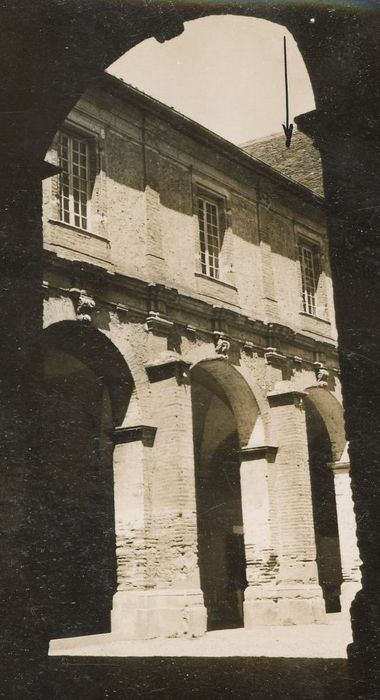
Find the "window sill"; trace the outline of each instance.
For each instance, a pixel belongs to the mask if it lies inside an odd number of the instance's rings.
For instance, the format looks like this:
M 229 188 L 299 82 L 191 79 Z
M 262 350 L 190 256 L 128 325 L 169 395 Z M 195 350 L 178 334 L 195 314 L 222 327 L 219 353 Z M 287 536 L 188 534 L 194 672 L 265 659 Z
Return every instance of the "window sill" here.
M 318 322 L 321 322 L 329 326 L 331 326 L 331 322 L 325 318 L 315 315 L 303 311 L 299 311 L 301 317 L 302 316 L 306 318 L 311 319 Z
M 48 219 L 48 223 L 51 224 L 83 234 L 102 241 L 109 244 L 109 240 L 106 237 L 93 232 L 87 229 L 82 228 L 66 222 L 56 219 Z
M 210 282 L 220 286 L 237 292 L 237 288 L 236 286 L 226 282 L 217 278 L 212 277 L 205 274 L 196 272 L 194 277 Z

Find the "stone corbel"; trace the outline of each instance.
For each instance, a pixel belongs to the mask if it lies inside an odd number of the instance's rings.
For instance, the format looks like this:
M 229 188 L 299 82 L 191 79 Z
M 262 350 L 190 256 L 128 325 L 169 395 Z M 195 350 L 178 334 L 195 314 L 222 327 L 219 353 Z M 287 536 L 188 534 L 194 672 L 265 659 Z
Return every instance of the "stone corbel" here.
M 173 327 L 173 322 L 160 315 L 160 312 L 150 311 L 146 319 L 145 324 L 145 330 L 148 332 L 153 332 L 158 335 L 162 335 L 164 336 L 168 335 Z
M 70 295 L 74 303 L 77 320 L 84 323 L 92 323 L 92 315 L 96 307 L 96 303 L 92 296 L 85 291 L 87 290 L 75 288 L 70 288 Z
M 143 425 L 136 425 L 138 426 L 122 427 L 116 427 L 113 432 L 113 441 L 115 445 L 128 443 L 137 441 L 141 441 L 144 446 L 151 447 L 153 446 L 157 428 L 153 426 Z
M 148 376 L 150 382 L 153 383 L 174 377 L 179 385 L 190 383 L 190 363 L 183 360 L 181 356 L 173 352 L 161 357 L 145 366 Z
M 224 332 L 214 331 L 213 333 L 215 348 L 216 353 L 222 358 L 228 359 L 230 348 L 230 342 Z
M 276 367 L 282 367 L 286 360 L 286 356 L 278 352 L 276 347 L 267 347 L 264 353 L 264 357 L 266 364 Z
M 254 343 L 253 343 L 250 341 L 244 341 L 243 346 L 243 350 L 249 353 L 251 353 L 254 351 L 255 347 Z
M 274 445 L 257 445 L 253 446 L 247 446 L 241 449 L 240 453 L 240 457 L 241 461 L 253 461 L 261 459 L 266 459 L 267 462 L 272 463 L 275 461 L 276 456 L 278 449 L 278 447 Z
M 319 386 L 324 387 L 328 386 L 329 372 L 322 362 L 314 362 L 313 365 L 317 382 Z
M 148 332 L 153 332 L 159 335 L 166 336 L 169 334 L 174 325 L 172 321 L 168 320 L 166 302 L 168 296 L 175 297 L 176 293 L 174 289 L 171 289 L 162 284 L 154 283 L 148 284 L 148 313 L 145 324 L 145 330 Z

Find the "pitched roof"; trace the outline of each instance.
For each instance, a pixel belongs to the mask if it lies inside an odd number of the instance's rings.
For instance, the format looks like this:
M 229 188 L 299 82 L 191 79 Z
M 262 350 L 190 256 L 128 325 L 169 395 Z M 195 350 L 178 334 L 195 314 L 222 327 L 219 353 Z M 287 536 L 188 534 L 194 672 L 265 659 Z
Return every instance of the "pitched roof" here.
M 294 131 L 290 148 L 285 147 L 284 134 L 277 134 L 242 144 L 241 148 L 252 156 L 268 165 L 289 179 L 307 188 L 320 197 L 324 196 L 321 159 L 320 154 L 310 138 L 301 132 Z
M 315 150 L 317 161 L 319 157 L 318 151 L 312 145 L 310 139 L 302 134 L 295 132 L 293 136 L 291 149 L 286 149 L 284 145 L 284 137 L 278 134 L 244 144 L 239 146 L 234 144 L 172 108 L 107 72 L 93 79 L 93 84 L 125 101 L 132 101 L 144 109 L 159 115 L 174 125 L 176 129 L 189 134 L 194 139 L 198 139 L 234 160 L 253 168 L 258 173 L 274 179 L 279 182 L 290 191 L 319 207 L 324 207 L 322 182 L 319 188 L 310 186 L 311 172 L 310 163 L 300 155 L 300 164 L 308 177 L 296 178 L 293 173 L 297 168 L 290 168 L 290 175 L 277 164 L 284 160 L 284 155 L 293 157 L 294 144 L 301 141 L 298 136 L 305 138 L 308 142 L 308 151 Z M 272 150 L 273 155 L 278 151 L 278 156 L 272 164 L 269 154 Z M 315 168 L 316 173 L 321 168 L 320 159 Z

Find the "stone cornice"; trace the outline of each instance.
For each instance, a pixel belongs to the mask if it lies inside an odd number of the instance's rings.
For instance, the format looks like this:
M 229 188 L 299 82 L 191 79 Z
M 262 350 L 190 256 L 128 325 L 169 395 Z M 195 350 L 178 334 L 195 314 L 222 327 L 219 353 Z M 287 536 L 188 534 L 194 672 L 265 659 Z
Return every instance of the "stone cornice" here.
M 152 309 L 152 299 L 155 299 L 155 313 L 159 313 L 148 325 L 152 332 L 167 333 L 174 327 L 193 334 L 207 337 L 212 341 L 217 315 L 221 330 L 231 341 L 239 344 L 244 352 L 256 353 L 262 356 L 268 351 L 268 346 L 275 348 L 282 361 L 302 363 L 310 369 L 314 369 L 315 351 L 324 352 L 329 361 L 329 369 L 336 370 L 338 366 L 337 347 L 333 341 L 323 340 L 295 331 L 280 323 L 266 323 L 260 319 L 252 318 L 230 308 L 214 304 L 182 292 L 172 287 L 153 283 L 114 272 L 83 261 L 73 261 L 59 257 L 52 252 L 45 250 L 45 269 L 62 273 L 68 278 L 67 287 L 59 287 L 58 292 L 68 295 L 72 286 L 71 279 L 79 279 L 83 288 L 90 290 L 96 289 L 97 308 L 105 307 L 116 312 L 125 311 L 125 318 L 135 318 L 144 325 L 150 317 Z M 49 287 L 45 285 L 45 294 L 49 292 Z M 124 306 L 123 297 L 129 297 Z
M 186 134 L 195 141 L 212 148 L 226 157 L 230 160 L 248 168 L 259 176 L 263 176 L 274 182 L 288 192 L 320 209 L 324 209 L 324 200 L 303 185 L 290 180 L 269 165 L 250 155 L 241 148 L 232 143 L 203 126 L 164 104 L 152 97 L 145 94 L 108 73 L 103 73 L 94 84 L 125 101 L 131 102 L 146 112 L 165 120 L 179 131 Z

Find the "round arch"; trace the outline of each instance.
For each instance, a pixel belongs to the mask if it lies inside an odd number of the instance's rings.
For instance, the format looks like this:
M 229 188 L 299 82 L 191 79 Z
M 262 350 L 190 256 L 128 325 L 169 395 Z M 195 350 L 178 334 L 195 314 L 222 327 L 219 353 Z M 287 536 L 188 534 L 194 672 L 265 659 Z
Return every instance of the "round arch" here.
M 331 33 L 336 40 L 341 52 L 352 53 L 355 39 L 355 18 L 350 26 L 347 16 L 342 16 L 346 32 L 352 29 L 352 42 L 343 43 L 339 34 L 339 23 L 328 12 L 328 8 L 316 8 L 314 1 L 284 0 L 278 4 L 257 2 L 233 4 L 222 1 L 205 7 L 195 7 L 185 3 L 173 1 L 168 7 L 155 7 L 154 3 L 143 7 L 134 6 L 127 0 L 115 6 L 107 0 L 101 0 L 95 14 L 91 2 L 87 9 L 75 7 L 73 2 L 65 15 L 58 18 L 58 24 L 66 41 L 62 43 L 62 52 L 57 54 L 56 32 L 51 36 L 50 20 L 40 14 L 31 20 L 31 31 L 37 22 L 39 34 L 43 25 L 45 40 L 40 60 L 45 70 L 22 76 L 19 82 L 20 88 L 34 86 L 34 91 L 46 95 L 43 105 L 44 122 L 41 122 L 41 110 L 35 110 L 30 130 L 35 137 L 33 147 L 39 158 L 44 156 L 57 128 L 94 77 L 128 51 L 147 39 L 154 38 L 162 43 L 183 33 L 187 22 L 215 15 L 233 15 L 262 19 L 287 27 L 296 40 L 310 78 L 317 106 L 335 105 L 337 91 L 350 93 L 353 81 L 360 83 L 361 63 L 359 53 L 352 68 L 356 76 L 348 75 L 343 61 L 337 61 L 329 48 L 331 37 L 326 36 L 325 18 L 331 23 Z M 19 129 L 14 137 L 14 118 L 8 126 L 9 136 L 8 143 L 17 146 Z M 56 59 L 51 66 L 46 67 L 46 56 L 49 52 L 49 42 Z M 344 3 L 330 0 L 329 6 L 345 11 Z M 360 2 L 349 2 L 359 11 L 365 9 Z M 75 48 L 75 52 L 63 50 L 68 45 Z M 66 80 L 61 79 L 63 66 Z M 101 41 L 102 51 L 97 50 Z M 4 95 L 4 104 L 9 102 Z
M 44 505 L 45 518 L 40 528 L 46 550 L 42 564 L 48 572 L 43 583 L 51 601 L 52 637 L 94 634 L 109 631 L 113 595 L 116 589 L 117 575 L 115 516 L 114 428 L 122 423 L 131 401 L 134 385 L 129 367 L 120 352 L 106 335 L 90 325 L 74 321 L 61 321 L 48 326 L 41 334 L 38 350 L 43 356 L 44 371 L 40 394 L 45 428 L 39 451 L 40 461 L 40 476 L 45 486 Z M 55 561 L 55 566 L 48 568 L 49 561 Z
M 339 461 L 343 455 L 346 445 L 346 440 L 343 407 L 330 391 L 324 388 L 312 386 L 304 390 L 307 392 L 306 403 L 309 400 L 320 416 L 325 426 L 329 436 L 332 452 L 333 461 Z
M 110 396 L 113 421 L 115 426 L 121 425 L 128 407 L 134 387 L 134 382 L 129 368 L 124 358 L 120 352 L 108 337 L 100 331 L 92 326 L 74 321 L 60 321 L 45 328 L 42 334 L 42 344 L 45 349 L 49 348 L 62 351 L 75 357 L 92 370 L 96 376 L 103 378 L 107 386 Z
M 252 440 L 253 436 L 260 414 L 258 403 L 253 393 L 251 388 L 245 379 L 236 368 L 227 361 L 219 358 L 201 360 L 191 367 L 191 372 L 194 377 L 200 379 L 203 384 L 207 386 L 217 395 L 230 405 L 231 409 L 236 421 L 238 434 L 239 438 L 240 448 L 247 446 Z

